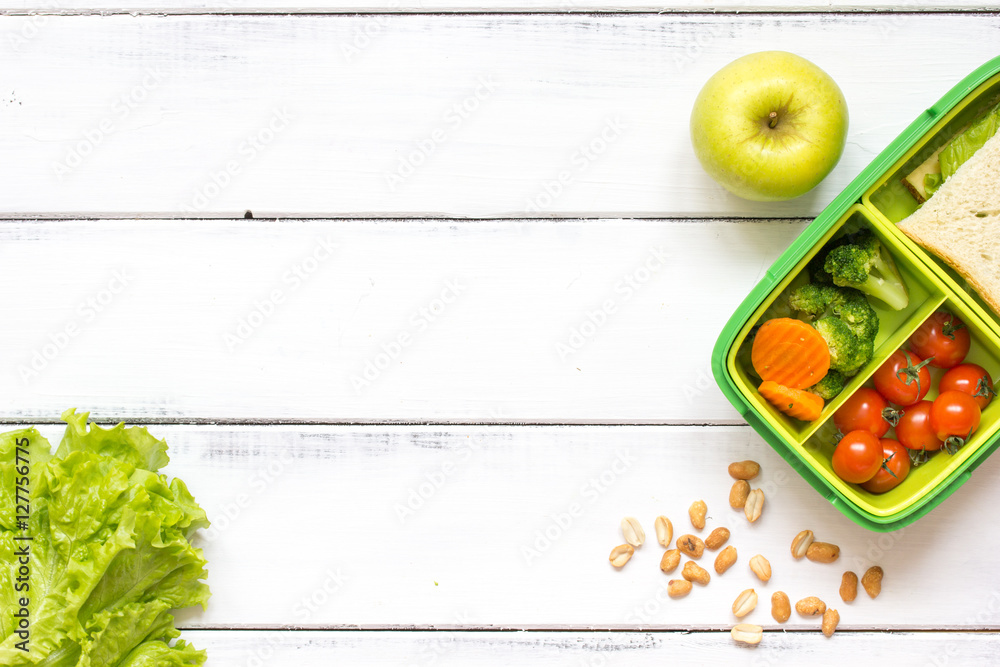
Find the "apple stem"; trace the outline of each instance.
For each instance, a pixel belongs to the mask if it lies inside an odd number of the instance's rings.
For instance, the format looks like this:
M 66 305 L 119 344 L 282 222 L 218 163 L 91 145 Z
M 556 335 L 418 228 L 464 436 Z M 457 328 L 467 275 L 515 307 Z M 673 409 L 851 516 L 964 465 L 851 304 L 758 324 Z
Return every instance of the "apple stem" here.
M 772 129 L 776 127 L 778 120 L 778 115 L 776 111 L 771 111 L 769 114 L 769 118 L 768 127 Z

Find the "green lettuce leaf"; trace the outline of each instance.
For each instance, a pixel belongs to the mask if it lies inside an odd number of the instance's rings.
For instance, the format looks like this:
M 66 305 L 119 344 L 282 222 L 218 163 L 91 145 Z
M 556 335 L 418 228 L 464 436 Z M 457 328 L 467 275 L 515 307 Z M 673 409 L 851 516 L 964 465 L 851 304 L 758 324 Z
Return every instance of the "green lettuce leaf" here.
M 924 175 L 924 188 L 927 198 L 933 195 L 936 190 L 940 187 L 944 180 L 941 173 L 930 173 Z
M 73 408 L 64 412 L 61 417 L 67 424 L 67 428 L 55 456 L 62 457 L 73 451 L 89 451 L 114 458 L 131 464 L 135 467 L 155 472 L 168 464 L 167 446 L 165 442 L 154 437 L 143 427 L 125 427 L 123 422 L 108 430 L 95 424 L 87 425 L 88 412 L 77 414 Z
M 174 648 L 169 645 L 178 636 L 170 610 L 206 604 L 210 593 L 203 580 L 207 575 L 203 553 L 189 542 L 196 529 L 208 526 L 207 518 L 181 480 L 170 481 L 157 471 L 167 463 L 166 444 L 141 428 L 87 426 L 87 414 L 63 413 L 68 427 L 54 458 L 47 441 L 32 429 L 0 434 L 0 501 L 0 605 L 6 611 L 0 618 L 0 665 L 59 667 L 115 667 L 119 665 L 201 665 L 206 655 L 179 641 Z M 18 513 L 15 481 L 25 481 L 18 472 L 17 447 L 30 453 L 28 529 L 21 525 L 23 507 Z M 28 544 L 30 551 L 30 591 L 16 593 L 18 558 Z M 23 597 L 28 600 L 30 640 L 27 653 L 13 615 Z
M 167 630 L 173 619 L 169 612 L 170 608 L 169 603 L 159 600 L 154 600 L 146 603 L 133 602 L 100 612 L 91 618 L 87 629 L 88 633 L 81 646 L 83 658 L 78 663 L 79 667 L 99 667 L 103 665 L 117 665 L 137 646 L 141 644 L 148 638 L 153 641 L 162 641 L 169 635 Z
M 975 120 L 964 132 L 952 139 L 950 143 L 942 150 L 939 156 L 942 182 L 948 178 L 995 134 L 1000 126 L 1000 105 L 997 105 Z
M 182 667 L 205 664 L 206 656 L 203 651 L 198 651 L 183 641 L 178 641 L 175 646 L 169 647 L 161 642 L 148 642 L 137 647 L 120 663 L 115 667 Z

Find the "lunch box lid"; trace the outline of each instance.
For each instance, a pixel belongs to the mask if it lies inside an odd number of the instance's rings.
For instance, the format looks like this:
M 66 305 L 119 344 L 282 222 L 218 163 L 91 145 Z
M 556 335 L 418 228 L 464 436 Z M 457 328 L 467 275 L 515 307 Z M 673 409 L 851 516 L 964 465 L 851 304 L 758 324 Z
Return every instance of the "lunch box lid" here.
M 789 445 L 768 418 L 757 410 L 735 382 L 727 365 L 734 346 L 743 342 L 738 338 L 749 320 L 774 289 L 831 228 L 878 183 L 897 162 L 920 142 L 939 121 L 957 107 L 973 92 L 1000 72 L 1000 56 L 977 68 L 922 113 L 889 144 L 807 227 L 799 237 L 780 255 L 736 310 L 723 329 L 714 347 L 711 362 L 713 374 L 724 395 L 750 425 L 818 492 L 854 522 L 870 530 L 885 532 L 897 529 L 916 521 L 942 502 L 969 479 L 973 470 L 1000 445 L 1000 433 L 996 433 L 940 483 L 937 488 L 892 516 L 876 516 L 857 506 L 832 485 L 794 448 Z M 925 271 L 943 279 L 966 307 L 978 316 L 985 334 L 1000 342 L 1000 320 L 957 286 L 955 282 L 929 254 L 900 233 L 901 240 L 916 256 Z

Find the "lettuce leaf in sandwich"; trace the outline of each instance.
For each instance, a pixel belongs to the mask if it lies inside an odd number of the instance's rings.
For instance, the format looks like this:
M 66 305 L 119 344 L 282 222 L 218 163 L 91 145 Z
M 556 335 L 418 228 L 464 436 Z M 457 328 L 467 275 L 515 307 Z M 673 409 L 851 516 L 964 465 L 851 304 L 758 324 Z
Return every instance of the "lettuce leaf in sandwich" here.
M 951 176 L 991 138 L 995 135 L 1000 127 L 1000 104 L 997 104 L 975 120 L 970 126 L 951 140 L 938 155 L 941 172 L 926 174 L 923 181 L 926 197 L 933 195 L 943 182 Z

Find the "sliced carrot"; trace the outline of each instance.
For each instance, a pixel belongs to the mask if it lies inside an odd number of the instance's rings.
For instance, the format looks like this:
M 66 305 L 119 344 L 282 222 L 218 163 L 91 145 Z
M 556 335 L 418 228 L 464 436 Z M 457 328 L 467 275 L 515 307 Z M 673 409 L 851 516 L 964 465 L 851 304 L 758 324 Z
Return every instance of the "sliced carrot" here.
M 806 421 L 815 421 L 820 417 L 824 404 L 824 400 L 816 394 L 800 389 L 791 388 L 772 381 L 764 381 L 759 388 L 760 394 L 782 412 L 792 417 Z
M 791 318 L 776 318 L 767 321 L 760 327 L 754 339 L 751 354 L 751 363 L 762 380 L 770 380 L 793 389 L 802 389 L 813 385 L 823 379 L 829 370 L 830 360 L 829 348 L 820 334 L 810 324 Z

